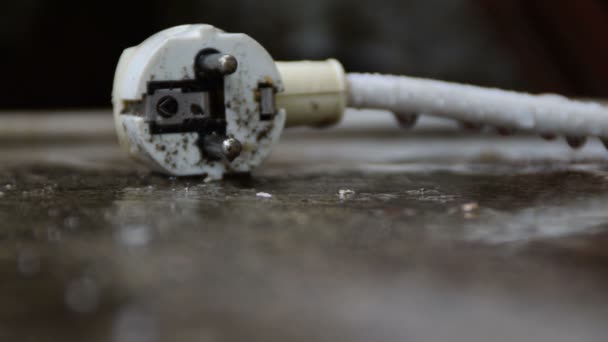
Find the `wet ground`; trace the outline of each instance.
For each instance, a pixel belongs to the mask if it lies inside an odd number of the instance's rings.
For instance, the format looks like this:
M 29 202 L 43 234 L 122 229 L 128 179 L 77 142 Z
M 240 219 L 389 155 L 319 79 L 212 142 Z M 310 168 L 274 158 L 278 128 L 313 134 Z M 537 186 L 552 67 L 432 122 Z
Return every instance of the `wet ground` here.
M 250 177 L 231 178 L 221 183 L 205 183 L 196 178 L 178 179 L 154 175 L 124 159 L 112 140 L 43 142 L 4 141 L 0 154 L 0 341 L 101 341 L 126 342 L 201 341 L 605 341 L 608 334 L 608 192 L 608 152 L 595 140 L 580 152 L 570 152 L 563 142 L 546 142 L 531 136 L 504 138 L 491 135 L 461 134 L 448 127 L 431 126 L 408 132 L 367 124 L 364 119 L 331 132 L 296 131 L 287 134 L 266 165 Z

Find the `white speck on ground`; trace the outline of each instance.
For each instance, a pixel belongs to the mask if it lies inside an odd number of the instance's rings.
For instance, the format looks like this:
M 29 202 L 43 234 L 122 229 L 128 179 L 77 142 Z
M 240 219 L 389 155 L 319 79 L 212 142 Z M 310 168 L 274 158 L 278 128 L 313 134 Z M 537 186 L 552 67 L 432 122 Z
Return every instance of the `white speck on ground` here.
M 478 217 L 478 215 L 480 207 L 478 203 L 474 202 L 470 202 L 462 205 L 461 208 L 464 214 L 464 218 L 467 219 L 474 219 Z
M 263 198 L 271 198 L 274 197 L 270 194 L 265 192 L 259 192 L 255 195 L 258 197 Z
M 475 202 L 470 202 L 472 203 L 467 203 L 462 205 L 462 210 L 465 212 L 469 213 L 475 211 L 479 209 L 479 204 Z
M 129 247 L 141 247 L 145 246 L 149 243 L 152 238 L 152 233 L 149 227 L 144 225 L 132 225 L 121 228 L 117 233 L 117 237 L 118 241 Z
M 338 191 L 338 195 L 341 200 L 343 200 L 352 199 L 356 194 L 357 193 L 353 190 L 347 189 L 341 189 Z

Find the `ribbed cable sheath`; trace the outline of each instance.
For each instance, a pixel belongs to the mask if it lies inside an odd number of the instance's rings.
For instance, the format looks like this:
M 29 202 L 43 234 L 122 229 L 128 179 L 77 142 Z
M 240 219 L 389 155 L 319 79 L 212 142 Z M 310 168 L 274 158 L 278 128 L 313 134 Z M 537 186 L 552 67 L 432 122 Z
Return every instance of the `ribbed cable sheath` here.
M 384 109 L 399 113 L 418 113 L 450 118 L 457 120 L 539 132 L 548 132 L 573 136 L 593 136 L 608 137 L 608 107 L 592 102 L 573 101 L 557 95 L 533 95 L 502 90 L 401 76 L 373 74 L 348 74 L 348 106 L 355 108 Z

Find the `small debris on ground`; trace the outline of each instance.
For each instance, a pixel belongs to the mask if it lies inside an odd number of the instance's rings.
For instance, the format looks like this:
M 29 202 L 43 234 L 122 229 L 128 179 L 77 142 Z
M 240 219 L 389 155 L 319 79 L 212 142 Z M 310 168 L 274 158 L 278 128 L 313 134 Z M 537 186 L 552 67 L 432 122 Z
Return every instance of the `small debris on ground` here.
M 403 214 L 406 216 L 415 216 L 417 215 L 417 211 L 415 209 L 407 208 L 403 210 Z
M 436 190 L 419 189 L 417 190 L 408 190 L 404 193 L 409 196 L 419 196 L 423 195 L 430 196 L 438 196 L 442 194 L 440 192 Z
M 478 217 L 478 213 L 480 208 L 479 204 L 475 202 L 471 202 L 469 203 L 463 204 L 461 208 L 463 212 L 466 219 L 473 219 Z
M 357 193 L 353 190 L 347 189 L 340 189 L 338 192 L 339 197 L 341 200 L 352 199 L 356 194 Z
M 271 198 L 274 197 L 270 194 L 265 192 L 259 192 L 255 195 L 258 197 L 263 198 Z
M 130 226 L 121 227 L 121 229 L 116 232 L 116 239 L 121 243 L 129 247 L 143 247 L 147 245 L 152 239 L 152 231 L 148 226 L 144 225 L 128 225 Z
M 465 212 L 471 212 L 475 211 L 479 209 L 479 204 L 475 202 L 470 202 L 472 203 L 467 203 L 462 205 L 462 210 Z

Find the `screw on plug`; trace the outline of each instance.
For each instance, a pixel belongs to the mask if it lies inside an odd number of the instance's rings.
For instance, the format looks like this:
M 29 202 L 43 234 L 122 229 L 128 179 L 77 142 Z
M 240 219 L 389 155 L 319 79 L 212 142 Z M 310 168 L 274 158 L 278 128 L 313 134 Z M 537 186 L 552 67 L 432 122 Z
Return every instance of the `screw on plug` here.
M 222 143 L 222 151 L 225 157 L 230 161 L 231 161 L 237 158 L 240 154 L 242 150 L 242 146 L 240 142 L 237 140 L 233 138 L 227 138 L 229 139 L 225 139 Z

